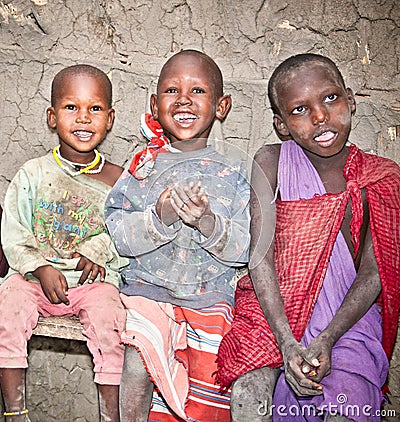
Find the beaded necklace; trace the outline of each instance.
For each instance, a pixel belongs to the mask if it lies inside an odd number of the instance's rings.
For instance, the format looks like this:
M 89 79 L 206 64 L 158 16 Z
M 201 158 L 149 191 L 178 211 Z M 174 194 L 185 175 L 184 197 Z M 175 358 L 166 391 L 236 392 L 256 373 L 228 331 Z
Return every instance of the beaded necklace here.
M 97 149 L 94 149 L 95 157 L 93 161 L 89 163 L 85 164 L 78 163 L 72 162 L 66 159 L 61 155 L 59 150 L 61 146 L 57 145 L 53 150 L 53 156 L 57 164 L 65 171 L 73 177 L 83 173 L 88 174 L 97 174 L 101 172 L 103 168 L 105 163 L 105 159 L 103 154 L 99 153 Z M 98 169 L 93 170 L 93 168 L 100 162 Z M 72 166 L 76 171 L 70 170 Z M 68 165 L 63 165 L 62 161 L 67 164 Z M 80 167 L 84 167 L 80 169 Z

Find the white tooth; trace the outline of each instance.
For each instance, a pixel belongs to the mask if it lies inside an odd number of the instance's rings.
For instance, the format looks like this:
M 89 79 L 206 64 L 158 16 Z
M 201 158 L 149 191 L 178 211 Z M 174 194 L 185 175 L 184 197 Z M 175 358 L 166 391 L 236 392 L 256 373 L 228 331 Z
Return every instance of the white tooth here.
M 174 116 L 175 119 L 180 121 L 185 120 L 195 120 L 193 119 L 197 118 L 192 115 L 186 114 L 182 114 L 184 115 L 178 115 Z

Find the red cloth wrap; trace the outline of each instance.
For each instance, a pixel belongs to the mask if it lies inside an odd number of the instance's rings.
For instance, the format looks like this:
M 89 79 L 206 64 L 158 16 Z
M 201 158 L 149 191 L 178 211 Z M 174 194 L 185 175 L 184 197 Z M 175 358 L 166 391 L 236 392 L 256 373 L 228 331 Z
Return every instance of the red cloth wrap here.
M 355 251 L 359 249 L 359 234 L 363 219 L 361 189 L 366 188 L 366 196 L 369 206 L 370 228 L 383 291 L 378 300 L 382 307 L 383 347 L 389 358 L 394 346 L 397 328 L 400 304 L 400 169 L 397 164 L 387 159 L 365 153 L 354 146 L 349 146 L 350 153 L 343 172 L 347 183 L 346 191 L 336 194 L 327 194 L 304 200 L 290 201 L 276 201 L 277 213 L 275 240 L 275 260 L 280 289 L 289 323 L 295 337 L 298 341 L 302 338 L 309 321 L 325 276 L 333 246 L 342 223 L 348 200 L 352 199 L 352 214 L 351 229 Z M 239 280 L 236 292 L 235 316 L 231 330 L 224 338 L 219 349 L 218 364 L 218 382 L 225 388 L 241 375 L 251 370 L 265 366 L 278 367 L 283 364 L 282 357 L 273 334 L 258 303 L 250 278 L 246 276 Z

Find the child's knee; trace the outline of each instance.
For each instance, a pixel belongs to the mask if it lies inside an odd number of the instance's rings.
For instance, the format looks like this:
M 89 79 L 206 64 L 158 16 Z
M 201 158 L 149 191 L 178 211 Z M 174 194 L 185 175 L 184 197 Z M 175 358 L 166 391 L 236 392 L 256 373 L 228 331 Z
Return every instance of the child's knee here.
M 264 367 L 264 368 L 257 369 L 244 374 L 235 381 L 232 388 L 231 397 L 231 412 L 233 421 L 247 420 L 262 421 L 266 421 L 270 420 L 272 407 L 272 400 L 276 382 L 281 370 L 278 370 Z
M 25 302 L 27 294 L 27 286 L 29 286 L 28 282 L 24 280 L 22 276 L 18 274 L 14 274 L 6 279 L 3 283 L 0 288 L 0 304 L 5 305 L 9 304 L 15 308 L 17 304 Z
M 124 373 L 128 374 L 138 379 L 145 381 L 149 380 L 149 376 L 147 372 L 142 359 L 139 351 L 135 347 L 127 345 L 125 348 L 124 369 L 123 368 Z
M 117 334 L 119 342 L 119 337 L 125 328 L 126 316 L 126 312 L 123 306 L 118 293 L 114 286 L 109 285 L 93 290 L 88 291 L 88 299 L 86 300 L 79 313 L 79 317 L 89 337 L 92 330 L 99 339 L 106 337 L 115 337 Z
M 34 299 L 34 296 L 30 294 L 26 290 L 26 281 L 22 280 L 25 284 L 18 283 L 17 277 L 15 280 L 16 281 L 15 285 L 7 280 L 0 288 L 0 324 L 3 331 L 9 331 L 13 333 L 20 330 L 31 331 L 35 326 L 39 317 L 38 310 L 38 306 Z

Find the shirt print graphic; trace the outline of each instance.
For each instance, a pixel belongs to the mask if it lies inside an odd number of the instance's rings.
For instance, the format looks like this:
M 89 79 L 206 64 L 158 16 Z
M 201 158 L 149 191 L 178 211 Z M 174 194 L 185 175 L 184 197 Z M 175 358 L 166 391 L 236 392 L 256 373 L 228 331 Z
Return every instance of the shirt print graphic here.
M 37 202 L 34 206 L 34 226 L 36 239 L 39 247 L 45 256 L 52 257 L 71 258 L 78 245 L 86 239 L 99 234 L 105 232 L 105 226 L 99 218 L 99 210 L 97 205 L 98 201 L 91 201 L 87 194 L 87 188 L 81 195 L 75 187 L 58 192 L 43 193 L 43 196 L 38 198 Z

